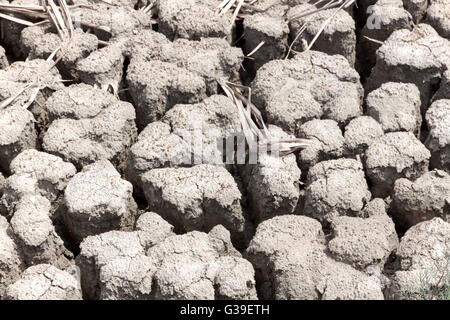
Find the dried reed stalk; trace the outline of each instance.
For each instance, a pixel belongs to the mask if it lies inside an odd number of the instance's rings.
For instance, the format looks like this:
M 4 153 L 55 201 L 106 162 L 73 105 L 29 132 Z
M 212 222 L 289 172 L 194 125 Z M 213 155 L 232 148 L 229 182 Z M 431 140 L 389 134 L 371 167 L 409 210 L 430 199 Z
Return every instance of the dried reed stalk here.
M 251 101 L 251 88 L 237 84 L 225 82 L 220 84 L 225 93 L 233 102 L 237 109 L 245 139 L 250 146 L 261 145 L 268 147 L 272 150 L 277 150 L 280 156 L 283 156 L 307 147 L 310 143 L 310 141 L 305 139 L 295 138 L 280 139 L 272 136 L 266 126 L 260 112 L 257 108 Z M 247 98 L 244 93 L 244 92 L 248 92 Z

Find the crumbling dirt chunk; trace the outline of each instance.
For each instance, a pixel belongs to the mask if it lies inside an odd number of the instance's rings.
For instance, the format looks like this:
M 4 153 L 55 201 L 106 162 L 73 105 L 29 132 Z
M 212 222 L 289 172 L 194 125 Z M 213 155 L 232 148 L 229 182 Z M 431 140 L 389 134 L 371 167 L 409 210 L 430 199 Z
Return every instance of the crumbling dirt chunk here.
M 260 222 L 279 215 L 293 213 L 297 205 L 300 196 L 299 185 L 301 172 L 297 165 L 296 158 L 294 154 L 287 155 L 283 157 L 276 157 L 269 154 L 263 154 L 259 156 L 257 164 L 247 164 L 241 168 L 241 172 L 247 193 L 248 198 L 248 202 L 251 208 L 250 213 L 253 219 Z M 268 129 L 271 136 L 277 138 L 292 138 L 292 136 L 286 134 L 279 128 L 270 124 Z
M 409 12 L 404 9 L 403 6 L 402 0 L 381 0 L 372 2 L 377 2 L 365 11 L 368 16 L 361 32 L 357 49 L 360 67 L 365 68 L 370 68 L 375 64 L 376 56 L 376 51 L 381 45 L 394 31 L 402 29 L 407 29 L 411 30 L 413 27 L 412 18 Z
M 309 172 L 305 197 L 304 213 L 313 217 L 321 221 L 327 220 L 333 215 L 354 215 L 361 210 L 371 197 L 365 177 L 361 162 L 351 159 L 339 159 L 337 160 L 323 161 L 312 167 Z
M 136 192 L 142 192 L 142 183 L 141 178 L 147 171 L 158 168 L 169 167 L 176 167 L 186 162 L 191 163 L 190 151 L 192 147 L 183 141 L 182 137 L 172 133 L 172 130 L 169 124 L 157 121 L 150 124 L 142 131 L 138 137 L 137 142 L 131 147 L 128 159 L 126 171 L 126 179 L 133 183 Z
M 51 69 L 51 63 L 36 58 L 35 60 L 14 62 L 8 69 L 0 70 L 0 99 L 2 103 L 0 107 L 0 120 L 1 128 L 4 130 L 0 136 L 0 166 L 5 172 L 9 172 L 9 164 L 12 159 L 23 150 L 29 149 L 37 147 L 37 135 L 34 122 L 37 122 L 37 127 L 42 128 L 46 122 L 45 115 L 42 107 L 50 94 L 54 91 L 64 86 L 61 81 L 61 77 L 55 69 Z M 36 86 L 40 89 L 36 94 Z M 34 100 L 30 100 L 33 96 Z
M 22 106 L 29 101 L 35 87 L 29 85 L 33 84 L 38 86 L 40 89 L 30 107 L 35 117 L 39 118 L 40 105 L 43 105 L 49 96 L 55 91 L 64 87 L 60 75 L 56 69 L 52 68 L 52 63 L 41 59 L 35 59 L 26 61 L 17 61 L 13 63 L 7 68 L 0 71 L 0 99 L 3 100 L 10 98 L 15 98 L 9 106 Z M 19 96 L 18 94 L 23 91 Z
M 24 150 L 36 148 L 38 144 L 37 135 L 34 125 L 34 118 L 32 113 L 20 106 L 12 106 L 5 109 L 0 109 L 0 126 L 2 129 L 2 133 L 0 136 L 0 169 L 8 173 L 10 162 L 20 153 Z
M 168 237 L 176 234 L 173 231 L 173 226 L 156 213 L 152 212 L 146 212 L 137 219 L 135 229 L 139 234 L 141 242 L 144 248 L 147 249 Z
M 27 113 L 27 109 L 31 112 L 37 125 L 36 128 L 42 131 L 48 124 L 47 115 L 43 107 L 49 96 L 55 91 L 64 87 L 61 77 L 56 68 L 52 68 L 52 63 L 39 59 L 34 59 L 27 61 L 17 61 L 12 63 L 10 67 L 4 70 L 0 70 L 0 100 L 12 99 L 13 101 L 7 105 L 10 107 L 17 107 L 21 109 L 20 113 Z M 21 115 L 21 121 L 26 121 L 29 117 L 25 115 Z M 35 131 L 34 124 L 29 124 L 31 130 Z M 38 87 L 39 91 L 36 91 Z
M 357 72 L 351 67 L 346 59 L 341 56 L 331 56 L 315 51 L 308 51 L 296 55 L 292 60 L 274 60 L 266 64 L 258 70 L 256 77 L 251 86 L 253 95 L 252 100 L 261 111 L 269 123 L 274 124 L 291 134 L 296 134 L 298 129 L 304 122 L 318 118 L 335 120 L 341 125 L 345 125 L 349 120 L 360 115 L 362 111 L 361 105 L 363 92 Z
M 21 50 L 20 42 L 21 32 L 25 27 L 24 25 L 11 21 L 4 19 L 2 19 L 1 29 L 2 33 L 2 42 L 6 47 L 11 48 L 11 52 L 16 56 L 21 57 L 23 56 L 23 52 Z M 39 5 L 39 0 L 15 0 L 11 1 L 7 0 L 2 0 L 0 3 L 5 4 L 15 5 L 34 6 Z M 17 12 L 15 13 L 11 12 L 10 15 L 17 18 L 24 19 L 31 22 L 38 22 L 38 19 L 27 16 L 22 15 Z
M 114 2 L 114 5 L 128 9 L 131 9 L 142 8 L 146 3 L 147 5 L 147 1 L 137 0 L 118 0 Z M 96 3 L 98 2 L 95 0 L 83 0 L 91 3 L 93 2 Z M 81 0 L 76 0 L 79 1 L 83 1 Z
M 151 258 L 144 255 L 139 255 L 134 257 L 122 256 L 113 259 L 105 264 L 101 269 L 99 278 L 100 294 L 99 299 L 104 300 L 150 300 L 152 297 L 153 278 L 156 268 Z
M 331 226 L 332 230 L 332 238 L 329 242 L 328 247 L 331 253 L 336 260 L 349 263 L 358 268 L 364 269 L 369 266 L 376 265 L 382 269 L 389 256 L 398 246 L 398 239 L 393 221 L 387 214 L 384 208 L 384 200 L 375 198 L 374 202 L 381 202 L 376 204 L 369 203 L 368 206 L 377 207 L 381 207 L 382 211 L 367 217 L 356 217 L 342 216 L 333 218 Z M 362 213 L 362 215 L 375 210 L 370 209 Z
M 143 190 L 149 205 L 149 209 L 159 214 L 179 230 L 188 231 L 198 230 L 207 232 L 216 225 L 221 224 L 230 231 L 234 239 L 247 237 L 247 219 L 241 205 L 242 196 L 233 177 L 224 167 L 203 164 L 188 168 L 167 168 L 150 170 L 142 176 Z
M 63 214 L 63 221 L 66 227 L 76 241 L 80 241 L 87 236 L 98 234 L 112 230 L 131 230 L 134 224 L 137 206 L 132 196 L 132 185 L 127 181 L 121 179 L 119 174 L 108 160 L 101 160 L 83 168 L 81 172 L 75 175 L 69 182 L 65 191 L 64 198 L 65 211 Z
M 7 287 L 18 279 L 24 267 L 23 263 L 21 259 L 15 243 L 8 232 L 9 224 L 4 216 L 0 216 L 0 299 L 2 298 Z
M 298 132 L 298 137 L 309 139 L 311 142 L 306 148 L 300 151 L 299 156 L 299 162 L 302 170 L 307 171 L 308 168 L 313 166 L 321 161 L 342 157 L 344 151 L 345 141 L 337 122 L 333 120 L 321 120 L 315 119 L 302 124 Z
M 76 66 L 77 75 L 84 83 L 95 86 L 107 91 L 110 85 L 116 94 L 119 90 L 119 86 L 122 80 L 123 72 L 124 56 L 122 50 L 121 43 L 114 43 L 91 53 L 88 57 L 79 61 Z
M 270 16 L 276 16 L 280 17 L 284 15 L 290 7 L 305 3 L 310 0 L 257 0 L 254 5 L 255 12 L 261 12 Z
M 95 89 L 91 86 L 84 84 L 75 84 L 61 89 L 54 93 L 48 100 L 45 107 L 50 121 L 52 122 L 62 118 L 67 118 L 77 120 L 94 118 L 110 105 L 117 101 L 113 96 L 102 90 Z
M 445 100 L 439 100 L 434 102 L 428 110 L 425 117 L 429 131 L 429 133 L 425 144 L 431 152 L 431 166 L 434 168 L 439 168 L 445 170 L 450 174 L 450 99 Z
M 231 43 L 232 37 L 232 29 L 233 25 L 231 13 L 227 13 L 221 16 L 217 14 L 216 8 L 219 3 L 207 0 L 156 0 L 155 5 L 159 23 L 158 30 L 172 40 L 179 38 L 198 40 L 210 37 L 225 38 Z
M 430 5 L 427 10 L 426 15 L 426 22 L 430 24 L 441 36 L 445 38 L 450 39 L 450 3 L 446 0 L 432 0 Z
M 255 269 L 260 297 L 264 299 L 383 299 L 379 280 L 355 269 L 347 264 L 335 261 L 326 254 L 326 243 L 321 224 L 316 220 L 305 216 L 285 215 L 270 219 L 259 224 L 256 234 L 245 253 L 246 258 L 251 261 Z
M 218 94 L 219 82 L 237 79 L 238 70 L 243 59 L 243 55 L 240 49 L 231 47 L 225 40 L 212 38 L 195 41 L 180 39 L 172 43 L 158 33 L 151 31 L 146 31 L 132 39 L 131 58 L 127 73 L 127 80 L 130 90 L 130 94 L 136 106 L 138 125 L 142 130 L 149 123 L 158 120 L 171 108 L 176 104 L 201 102 L 208 95 Z
M 40 196 L 24 196 L 17 205 L 13 216 L 10 223 L 10 231 L 17 245 L 22 258 L 27 266 L 48 263 L 60 268 L 65 268 L 69 266 L 72 255 L 64 246 L 63 242 L 56 232 L 50 217 L 50 202 L 46 199 Z
M 185 234 L 167 238 L 147 251 L 147 255 L 152 259 L 153 263 L 157 269 L 154 275 L 154 298 L 160 299 L 256 299 L 254 272 L 252 265 L 239 254 L 232 246 L 229 233 L 221 226 L 217 226 L 208 234 L 195 231 Z
M 411 31 L 404 29 L 395 31 L 384 43 L 377 52 L 377 60 L 366 86 L 366 90 L 369 92 L 381 86 L 381 84 L 388 82 L 393 82 L 414 83 L 418 88 L 421 94 L 422 110 L 422 114 L 424 114 L 432 97 L 434 89 L 440 82 L 443 72 L 449 68 L 450 64 L 450 41 L 440 37 L 436 31 L 430 26 L 426 24 L 420 24 Z
M 225 152 L 228 157 L 234 160 L 234 145 L 223 147 L 225 140 L 240 131 L 241 125 L 236 108 L 230 99 L 222 95 L 214 95 L 207 98 L 200 103 L 187 105 L 176 105 L 159 121 L 149 124 L 140 134 L 137 141 L 131 148 L 128 158 L 126 173 L 127 179 L 133 183 L 137 192 L 142 190 L 141 176 L 149 170 L 158 168 L 188 166 L 204 163 L 222 165 Z
M 146 125 L 161 118 L 174 104 L 181 103 L 197 103 L 206 97 L 206 86 L 202 78 L 194 73 L 166 62 L 156 61 L 149 61 L 141 57 L 141 59 L 136 58 L 132 58 L 127 75 L 127 81 L 130 87 L 130 93 L 136 104 L 137 120 L 139 128 L 145 128 Z
M 81 6 L 73 10 L 73 23 L 76 25 L 80 25 L 86 29 L 91 29 L 100 40 L 106 41 L 112 38 L 132 36 L 132 35 L 143 31 L 143 30 L 152 28 L 151 13 L 146 13 L 140 10 L 131 10 L 125 6 L 113 5 L 100 2 L 89 1 L 86 4 L 86 0 L 73 0 L 74 4 Z
M 128 10 L 136 8 L 139 4 L 139 8 L 146 3 L 146 1 L 136 0 L 117 0 L 113 2 L 115 3 L 107 2 L 99 2 L 95 0 L 72 0 L 78 5 L 82 5 L 86 6 L 94 4 L 104 4 L 105 10 L 109 7 L 114 6 L 120 7 Z M 75 13 L 76 12 L 76 8 L 74 8 Z M 107 7 L 106 4 L 110 4 Z
M 254 9 L 251 15 L 245 15 L 243 23 L 243 46 L 245 54 L 249 54 L 253 51 L 263 42 L 265 43 L 255 52 L 248 58 L 246 67 L 253 74 L 263 65 L 268 62 L 275 59 L 282 59 L 286 57 L 290 43 L 289 34 L 290 34 L 289 23 L 287 14 L 290 8 L 300 4 L 305 4 L 309 0 L 258 0 L 251 5 Z M 310 6 L 304 6 L 305 10 L 316 7 Z
M 21 34 L 21 44 L 24 48 L 23 51 L 28 55 L 28 59 L 47 59 L 58 47 L 62 48 L 56 54 L 56 59 L 61 59 L 61 63 L 58 65 L 61 72 L 65 77 L 72 77 L 76 75 L 74 68 L 78 60 L 82 59 L 98 48 L 98 40 L 96 36 L 89 33 L 85 33 L 80 29 L 75 29 L 71 38 L 62 41 L 55 28 L 49 23 L 46 24 L 28 27 L 23 30 Z
M 384 132 L 407 131 L 416 133 L 420 128 L 422 121 L 420 110 L 421 101 L 420 98 L 420 92 L 414 84 L 406 83 L 384 83 L 381 87 L 371 92 L 366 99 L 366 114 L 372 117 L 380 123 Z
M 61 16 L 49 0 L 0 0 L 0 299 L 129 300 L 309 299 L 314 300 L 441 299 L 450 284 L 443 285 L 450 268 L 450 0 L 54 0 Z
M 42 264 L 30 267 L 24 271 L 19 280 L 12 284 L 8 287 L 5 296 L 5 300 L 81 300 L 82 298 L 80 285 L 78 281 L 71 275 L 68 272 L 60 270 L 49 264 Z
M 67 185 L 68 181 L 75 175 L 76 171 L 75 167 L 71 163 L 65 162 L 59 157 L 43 152 L 38 151 L 33 149 L 29 149 L 22 152 L 11 162 L 10 167 L 11 173 L 17 175 L 26 175 L 36 179 L 39 189 L 39 193 L 50 201 L 55 201 L 62 193 Z
M 80 268 L 81 276 L 81 284 L 83 292 L 83 297 L 89 299 L 98 299 L 101 293 L 100 282 L 99 280 L 102 267 L 108 263 L 118 258 L 129 258 L 132 260 L 145 254 L 144 250 L 137 232 L 111 231 L 99 235 L 86 237 L 80 244 L 81 251 L 76 260 L 76 265 Z M 131 273 L 126 273 L 130 276 L 134 275 Z
M 96 236 L 86 238 L 81 245 L 81 253 L 77 258 L 77 263 L 81 271 L 82 286 L 85 297 L 107 299 L 256 299 L 254 272 L 251 264 L 242 258 L 239 252 L 234 249 L 231 243 L 229 233 L 223 226 L 216 226 L 208 234 L 196 231 L 181 235 L 173 235 L 162 238 L 144 252 L 139 239 L 140 232 L 119 232 L 115 231 Z M 156 215 L 152 213 L 147 217 L 154 220 Z
M 439 217 L 445 220 L 449 220 L 450 210 L 450 175 L 444 171 L 438 170 L 434 170 L 424 174 L 413 181 L 406 179 L 398 179 L 395 183 L 393 194 L 392 196 L 393 200 L 391 207 L 391 213 L 397 224 L 405 228 L 408 228 L 420 222 L 431 219 L 435 217 Z
M 57 207 L 62 194 L 68 182 L 76 172 L 75 167 L 71 164 L 63 161 L 58 157 L 32 149 L 21 152 L 11 163 L 10 168 L 12 174 L 5 182 L 2 198 L 0 198 L 0 212 L 11 217 L 16 209 L 16 206 L 24 196 L 44 196 L 52 205 L 50 212 L 53 220 L 53 214 Z
M 316 10 L 315 6 L 308 4 L 301 4 L 290 9 L 287 14 L 287 18 L 290 20 L 289 25 L 291 39 L 295 39 L 304 24 L 306 28 L 302 36 L 294 44 L 293 49 L 297 51 L 304 51 L 302 39 L 308 46 L 322 28 L 326 20 L 333 17 L 326 25 L 319 37 L 312 47 L 312 50 L 324 52 L 330 55 L 343 55 L 353 67 L 355 63 L 356 36 L 355 31 L 355 22 L 348 12 L 342 10 L 336 11 L 336 9 L 323 10 L 318 12 L 311 16 L 295 19 L 290 19 L 303 13 Z
M 204 79 L 206 86 L 206 92 L 209 96 L 220 92 L 220 88 L 219 83 L 226 81 L 239 81 L 239 70 L 244 58 L 243 51 L 239 48 L 233 47 L 224 40 L 215 38 L 206 38 L 199 41 L 189 41 L 185 39 L 180 39 L 173 42 L 172 52 L 163 57 L 164 61 L 168 61 L 199 75 Z
M 344 135 L 346 152 L 351 156 L 362 155 L 371 143 L 384 134 L 383 130 L 380 124 L 375 120 L 371 117 L 367 116 L 361 116 L 351 120 L 347 126 L 345 127 L 345 131 Z
M 40 193 L 38 187 L 38 183 L 36 179 L 27 175 L 13 175 L 7 178 L 3 187 L 3 192 L 2 196 L 0 200 L 0 214 L 6 216 L 8 219 L 11 218 L 14 213 L 16 207 L 23 197 L 30 195 L 36 195 Z
M 119 100 L 109 93 L 85 84 L 78 84 L 67 87 L 56 92 L 49 98 L 45 107 L 52 122 L 43 139 L 43 149 L 47 152 L 60 156 L 66 161 L 72 162 L 79 169 L 86 165 L 102 159 L 110 160 L 119 170 L 123 169 L 126 163 L 127 152 L 136 138 L 137 130 L 134 122 L 136 115 L 133 107 L 130 103 Z
M 274 17 L 263 14 L 255 14 L 244 18 L 244 41 L 245 39 L 244 52 L 249 55 L 262 42 L 264 42 L 263 46 L 258 49 L 255 53 L 250 56 L 254 59 L 250 61 L 252 67 L 254 73 L 263 65 L 271 60 L 284 58 L 286 54 L 288 46 L 288 42 L 289 28 L 286 22 L 282 19 L 278 17 Z
M 439 279 L 448 275 L 448 263 L 450 248 L 450 224 L 439 218 L 434 219 L 420 223 L 410 228 L 402 238 L 396 256 L 396 261 L 397 269 L 388 293 L 388 297 L 396 299 L 409 299 L 413 298 L 426 299 L 432 298 L 430 294 L 435 286 L 440 287 L 446 282 Z
M 428 171 L 430 153 L 420 141 L 410 132 L 394 132 L 388 133 L 374 141 L 368 148 L 365 154 L 365 167 L 368 177 L 372 184 L 372 192 L 375 197 L 385 197 L 391 194 L 395 181 L 400 178 L 415 179 L 424 173 Z

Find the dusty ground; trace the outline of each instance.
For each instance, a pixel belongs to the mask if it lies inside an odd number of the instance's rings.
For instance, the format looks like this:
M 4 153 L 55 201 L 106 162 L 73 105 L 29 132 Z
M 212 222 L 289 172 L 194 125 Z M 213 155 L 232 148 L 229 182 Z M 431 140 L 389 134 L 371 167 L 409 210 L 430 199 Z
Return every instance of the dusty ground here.
M 219 15 L 216 0 L 122 0 L 109 3 L 87 0 L 68 1 L 75 29 L 65 38 L 51 22 L 27 26 L 3 19 L 0 23 L 0 299 L 450 299 L 450 2 L 446 0 L 361 0 L 345 10 L 326 9 L 307 17 L 301 14 L 318 8 L 306 0 L 259 0 L 243 9 L 233 24 L 233 9 Z M 260 112 L 272 139 L 307 138 L 308 146 L 289 154 L 258 154 L 244 147 L 242 110 L 220 85 L 227 81 L 251 87 L 251 101 Z M 5 5 L 38 5 L 38 0 L 0 0 L 0 12 L 35 23 L 43 19 L 4 11 Z M 327 19 L 331 19 L 310 49 L 306 50 Z

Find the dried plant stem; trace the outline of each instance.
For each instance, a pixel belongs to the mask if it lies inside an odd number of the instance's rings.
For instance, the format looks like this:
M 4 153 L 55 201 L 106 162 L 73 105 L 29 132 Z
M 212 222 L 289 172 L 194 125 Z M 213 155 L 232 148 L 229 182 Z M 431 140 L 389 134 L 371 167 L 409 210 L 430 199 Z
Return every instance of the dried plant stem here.
M 236 107 L 238 112 L 243 132 L 248 145 L 253 146 L 258 145 L 262 145 L 278 151 L 279 155 L 283 156 L 304 148 L 310 144 L 310 140 L 294 138 L 280 139 L 272 137 L 266 126 L 260 112 L 257 108 L 251 101 L 251 88 L 229 82 L 225 82 L 220 84 L 226 95 L 232 100 Z M 247 91 L 248 93 L 247 98 L 243 92 Z
M 305 17 L 310 17 L 302 26 L 294 39 L 290 45 L 286 58 L 287 59 L 292 51 L 293 52 L 292 48 L 295 43 L 303 34 L 306 30 L 307 26 L 312 20 L 317 12 L 334 8 L 336 8 L 332 15 L 323 22 L 319 30 L 311 41 L 306 47 L 303 51 L 307 51 L 310 50 L 321 34 L 326 27 L 331 21 L 340 11 L 349 7 L 354 4 L 356 0 L 331 0 L 327 4 L 320 8 L 314 10 L 306 11 L 294 16 L 290 17 L 289 21 L 293 21 Z M 319 0 L 316 5 L 320 3 L 324 2 L 324 0 Z
M 40 6 L 24 6 L 4 4 L 0 5 L 0 11 L 24 15 L 33 18 L 42 18 L 53 23 L 57 30 L 61 38 L 61 45 L 53 51 L 47 59 L 47 63 L 53 61 L 53 63 L 49 66 L 48 71 L 55 67 L 61 58 L 60 56 L 54 61 L 53 60 L 58 52 L 61 50 L 63 45 L 67 45 L 73 34 L 74 29 L 70 12 L 66 0 L 56 0 L 59 6 L 52 0 L 39 0 Z M 29 80 L 15 95 L 4 100 L 0 105 L 1 108 L 5 108 L 13 102 L 28 89 L 33 88 L 30 96 L 23 106 L 26 109 L 32 105 L 36 98 L 39 92 L 42 88 L 39 84 L 39 75 L 34 79 Z M 31 26 L 36 25 L 36 23 L 20 18 L 0 12 L 0 18 L 16 23 L 27 26 Z M 38 24 L 42 24 L 42 21 L 37 23 Z
M 233 8 L 234 8 L 233 15 L 230 23 L 234 23 L 243 8 L 251 10 L 252 9 L 252 5 L 259 0 L 223 0 L 217 7 L 220 16 L 222 16 L 232 9 Z

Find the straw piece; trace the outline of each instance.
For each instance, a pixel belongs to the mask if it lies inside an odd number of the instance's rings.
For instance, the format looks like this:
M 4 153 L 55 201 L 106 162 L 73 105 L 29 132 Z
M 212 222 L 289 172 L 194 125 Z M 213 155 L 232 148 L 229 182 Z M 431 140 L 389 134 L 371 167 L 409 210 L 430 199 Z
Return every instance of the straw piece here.
M 0 14 L 0 18 L 2 18 L 13 22 L 27 26 L 33 26 L 33 23 L 29 21 L 15 17 L 1 13 Z
M 278 139 L 271 136 L 269 131 L 264 123 L 261 113 L 251 102 L 251 89 L 242 85 L 228 82 L 223 82 L 221 86 L 227 96 L 232 100 L 236 107 L 239 115 L 242 129 L 248 145 L 254 146 L 256 144 L 260 146 L 263 145 L 270 146 L 272 150 L 277 150 L 280 156 L 284 156 L 310 145 L 310 140 L 296 138 Z M 241 90 L 247 91 L 249 93 L 247 99 Z M 258 122 L 259 126 L 254 122 L 253 118 Z

